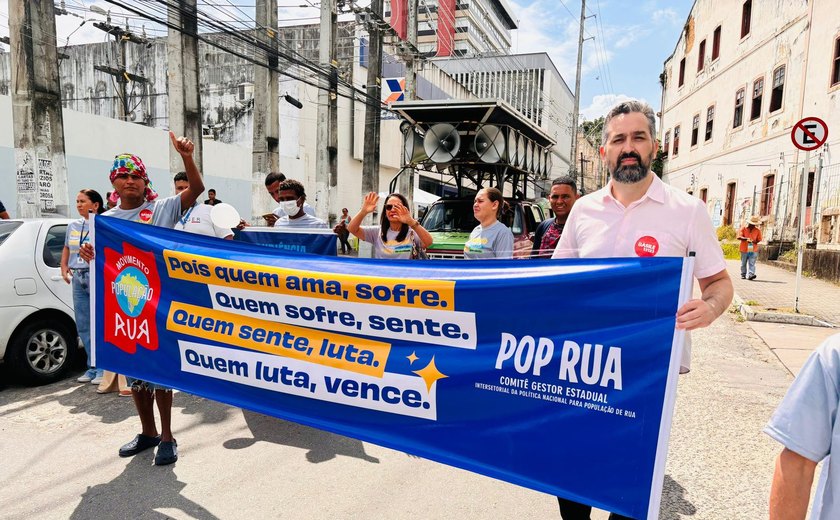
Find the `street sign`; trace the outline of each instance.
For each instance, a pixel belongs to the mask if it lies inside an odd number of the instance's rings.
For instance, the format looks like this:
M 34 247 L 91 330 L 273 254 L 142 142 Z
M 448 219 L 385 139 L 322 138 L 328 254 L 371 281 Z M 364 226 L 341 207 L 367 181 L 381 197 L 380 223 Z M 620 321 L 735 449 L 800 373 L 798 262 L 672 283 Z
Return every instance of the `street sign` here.
M 811 151 L 816 149 L 823 145 L 826 141 L 828 136 L 828 127 L 824 121 L 815 117 L 806 117 L 795 124 L 791 132 L 791 138 L 795 146 L 799 149 L 805 151 Z

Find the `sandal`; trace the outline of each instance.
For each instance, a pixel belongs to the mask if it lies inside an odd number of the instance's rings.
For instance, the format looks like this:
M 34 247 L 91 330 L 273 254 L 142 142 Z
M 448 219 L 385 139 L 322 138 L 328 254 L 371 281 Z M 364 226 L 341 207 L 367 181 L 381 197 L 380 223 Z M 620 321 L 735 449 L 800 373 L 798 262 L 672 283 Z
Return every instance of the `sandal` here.
M 122 446 L 119 450 L 119 457 L 128 457 L 133 456 L 149 448 L 157 446 L 161 443 L 160 436 L 152 437 L 141 434 L 137 434 L 132 441 Z
M 172 464 L 178 460 L 177 447 L 177 443 L 174 439 L 173 441 L 162 441 L 158 446 L 157 452 L 155 457 L 154 464 L 160 466 Z

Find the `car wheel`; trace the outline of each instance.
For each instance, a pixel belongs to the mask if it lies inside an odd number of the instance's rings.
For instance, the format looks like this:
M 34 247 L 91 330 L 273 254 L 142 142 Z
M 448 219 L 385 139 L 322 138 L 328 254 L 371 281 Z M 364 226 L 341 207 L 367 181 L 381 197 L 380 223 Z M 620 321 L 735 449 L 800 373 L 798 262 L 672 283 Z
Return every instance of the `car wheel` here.
M 7 354 L 7 360 L 10 366 L 12 375 L 24 384 L 37 385 L 46 384 L 62 379 L 71 366 L 77 350 L 74 334 L 61 324 L 53 321 L 39 320 L 26 324 L 14 335 L 9 344 Z

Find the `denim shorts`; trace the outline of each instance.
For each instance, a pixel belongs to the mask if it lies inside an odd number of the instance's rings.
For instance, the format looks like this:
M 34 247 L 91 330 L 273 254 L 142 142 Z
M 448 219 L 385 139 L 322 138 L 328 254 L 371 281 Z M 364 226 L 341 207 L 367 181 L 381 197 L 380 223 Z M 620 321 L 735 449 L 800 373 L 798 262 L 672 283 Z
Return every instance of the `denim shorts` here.
M 127 384 L 132 390 L 153 392 L 158 390 L 167 391 L 171 391 L 174 389 L 167 387 L 127 376 L 126 375 Z

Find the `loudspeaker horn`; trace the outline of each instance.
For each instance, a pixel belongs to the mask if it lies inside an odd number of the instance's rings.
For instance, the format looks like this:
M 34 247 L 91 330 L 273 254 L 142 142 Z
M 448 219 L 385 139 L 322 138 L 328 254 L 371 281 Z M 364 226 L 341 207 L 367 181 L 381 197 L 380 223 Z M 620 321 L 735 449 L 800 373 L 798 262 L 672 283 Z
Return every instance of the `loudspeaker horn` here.
M 507 131 L 507 144 L 506 144 L 508 164 L 509 164 L 515 167 L 518 159 L 518 149 L 517 140 L 518 132 L 514 129 L 508 126 Z
M 506 140 L 501 128 L 497 126 L 487 124 L 480 126 L 476 132 L 473 142 L 473 150 L 477 155 L 479 160 L 486 163 L 496 163 L 503 159 L 505 155 L 506 145 Z
M 461 141 L 460 135 L 455 127 L 446 123 L 440 123 L 432 126 L 427 130 L 424 139 L 423 146 L 426 154 L 434 163 L 447 163 L 452 161 L 457 155 L 460 149 Z
M 404 165 L 414 165 L 426 161 L 428 157 L 424 150 L 423 141 L 423 137 L 416 133 L 411 126 L 404 134 Z

